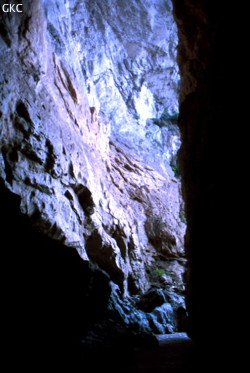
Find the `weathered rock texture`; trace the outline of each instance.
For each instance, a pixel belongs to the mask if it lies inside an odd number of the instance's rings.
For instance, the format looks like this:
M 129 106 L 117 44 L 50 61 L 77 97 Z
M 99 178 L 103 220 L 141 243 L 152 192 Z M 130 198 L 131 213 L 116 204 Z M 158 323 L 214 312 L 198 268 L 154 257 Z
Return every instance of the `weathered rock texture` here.
M 126 325 L 132 324 L 146 331 L 169 332 L 175 330 L 174 310 L 183 304 L 183 299 L 174 296 L 173 291 L 183 295 L 183 274 L 185 266 L 183 239 L 185 228 L 180 183 L 169 165 L 176 165 L 176 154 L 180 141 L 176 123 L 178 112 L 177 96 L 178 72 L 175 61 L 175 50 L 177 39 L 170 1 L 76 1 L 27 1 L 23 2 L 23 13 L 1 14 L 0 34 L 1 88 L 0 169 L 1 187 L 8 196 L 19 197 L 21 213 L 28 218 L 33 229 L 52 247 L 54 242 L 60 247 L 76 249 L 83 260 L 95 268 L 87 278 L 103 277 L 108 289 L 102 305 L 121 318 Z M 139 309 L 137 295 L 147 292 L 152 286 L 164 288 L 163 302 L 154 306 L 149 316 Z M 33 239 L 36 262 L 48 251 Z M 29 264 L 21 262 L 28 274 Z M 85 310 L 86 318 L 95 312 Z M 91 297 L 84 302 L 96 304 Z M 92 286 L 91 291 L 99 294 L 99 290 Z M 27 244 L 29 253 L 31 243 Z

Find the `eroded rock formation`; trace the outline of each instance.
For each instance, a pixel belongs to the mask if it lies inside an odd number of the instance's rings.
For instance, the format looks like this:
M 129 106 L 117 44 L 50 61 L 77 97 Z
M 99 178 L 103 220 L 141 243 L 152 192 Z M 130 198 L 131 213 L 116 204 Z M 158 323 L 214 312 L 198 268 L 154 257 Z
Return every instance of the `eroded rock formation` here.
M 175 310 L 183 305 L 183 275 L 185 268 L 183 241 L 185 225 L 179 179 L 176 175 L 177 170 L 176 155 L 180 142 L 177 124 L 178 108 L 177 90 L 179 78 L 175 60 L 177 39 L 171 2 L 163 0 L 122 2 L 106 1 L 27 1 L 23 2 L 23 13 L 1 14 L 0 42 L 1 78 L 1 133 L 0 173 L 2 193 L 16 200 L 15 211 L 19 219 L 28 219 L 24 226 L 28 236 L 33 228 L 37 239 L 27 240 L 27 254 L 33 246 L 33 254 L 40 271 L 43 266 L 52 282 L 63 277 L 62 273 L 57 271 L 55 258 L 61 250 L 77 250 L 83 264 L 76 264 L 76 271 L 83 269 L 75 281 L 85 282 L 78 315 L 83 314 L 85 319 L 80 329 L 83 336 L 89 324 L 109 315 L 138 330 L 162 333 L 176 331 Z M 17 257 L 25 272 L 30 273 L 30 279 L 39 282 L 39 276 L 34 276 L 28 254 Z M 12 234 L 17 236 L 12 245 L 17 254 L 18 234 L 14 225 Z M 45 259 L 50 260 L 50 249 L 54 265 L 48 271 Z M 3 200 L 3 220 L 8 206 Z M 74 296 L 82 292 L 78 283 Z M 60 309 L 53 300 L 52 305 L 60 313 Z M 105 298 L 101 297 L 102 281 Z M 20 243 L 25 247 L 25 240 L 23 236 Z M 67 254 L 63 265 L 66 271 Z M 74 271 L 74 257 L 70 274 Z M 5 222 L 5 231 L 11 231 Z M 44 254 L 43 265 L 39 261 Z M 69 289 L 75 282 L 69 281 Z M 101 299 L 99 304 L 95 294 Z M 17 217 L 14 222 L 19 225 Z

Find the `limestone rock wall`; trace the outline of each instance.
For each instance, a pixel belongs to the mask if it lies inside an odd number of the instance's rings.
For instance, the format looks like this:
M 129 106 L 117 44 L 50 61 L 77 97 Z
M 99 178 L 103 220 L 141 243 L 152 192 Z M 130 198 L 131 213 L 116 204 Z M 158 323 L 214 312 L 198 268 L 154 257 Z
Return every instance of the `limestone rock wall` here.
M 0 61 L 1 65 L 0 112 L 0 167 L 1 189 L 20 197 L 20 210 L 29 220 L 36 231 L 68 248 L 76 249 L 83 260 L 91 263 L 104 272 L 112 285 L 111 293 L 118 308 L 120 299 L 135 297 L 130 306 L 137 304 L 137 295 L 147 292 L 152 286 L 161 287 L 172 294 L 160 296 L 164 303 L 170 302 L 174 308 L 183 305 L 183 274 L 185 270 L 184 245 L 183 238 L 186 226 L 183 216 L 183 205 L 180 188 L 180 180 L 169 166 L 176 163 L 176 153 L 180 143 L 179 132 L 176 122 L 178 112 L 177 89 L 179 78 L 175 59 L 177 36 L 169 1 L 138 2 L 86 1 L 27 1 L 23 3 L 23 13 L 1 14 Z M 129 323 L 136 323 L 146 330 L 153 330 L 142 311 L 136 311 L 131 320 L 126 314 L 128 308 L 124 299 L 121 317 Z M 151 324 L 157 332 L 173 331 L 175 327 L 174 315 L 169 322 L 153 315 Z M 170 311 L 168 305 L 158 314 L 163 315 Z M 181 298 L 173 298 L 173 292 L 177 292 Z

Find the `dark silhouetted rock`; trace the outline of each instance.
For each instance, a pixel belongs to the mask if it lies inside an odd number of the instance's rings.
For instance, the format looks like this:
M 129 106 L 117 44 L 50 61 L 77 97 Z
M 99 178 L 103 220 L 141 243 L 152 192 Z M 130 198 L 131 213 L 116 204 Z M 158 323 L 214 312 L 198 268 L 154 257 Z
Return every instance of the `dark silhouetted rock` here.
M 162 290 L 158 289 L 152 289 L 147 292 L 143 294 L 140 298 L 140 300 L 137 304 L 137 306 L 141 309 L 146 312 L 150 312 L 156 307 L 161 305 L 166 302 L 166 299 L 164 294 Z

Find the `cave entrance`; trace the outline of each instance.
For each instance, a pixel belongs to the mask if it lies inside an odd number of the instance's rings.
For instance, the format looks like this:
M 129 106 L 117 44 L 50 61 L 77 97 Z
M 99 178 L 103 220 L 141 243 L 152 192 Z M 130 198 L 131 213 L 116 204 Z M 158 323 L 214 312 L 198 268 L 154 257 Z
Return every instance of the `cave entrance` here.
M 5 249 L 8 273 L 18 285 L 13 297 L 6 292 L 7 314 L 18 305 L 21 315 L 10 334 L 16 344 L 15 334 L 28 334 L 27 347 L 40 338 L 42 346 L 47 344 L 47 334 L 53 343 L 59 341 L 59 357 L 72 338 L 81 352 L 97 342 L 106 348 L 110 341 L 115 351 L 119 340 L 119 352 L 123 352 L 125 346 L 139 347 L 145 343 L 144 334 L 138 340 L 130 334 L 131 339 L 125 339 L 126 331 L 150 333 L 156 334 L 173 333 L 181 330 L 185 322 L 177 322 L 185 319 L 184 281 L 185 263 L 184 245 L 185 221 L 177 154 L 181 142 L 177 121 L 179 112 L 178 99 L 179 72 L 176 61 L 177 33 L 170 0 L 107 1 L 99 0 L 84 1 L 70 0 L 66 2 L 28 2 L 27 17 L 14 22 L 14 18 L 5 17 L 6 33 L 1 43 L 3 59 L 14 60 L 22 69 L 15 72 L 17 82 L 12 96 L 13 80 L 4 78 L 8 75 L 8 63 L 3 64 L 4 109 L 0 111 L 4 123 L 2 140 L 1 177 L 5 180 L 0 190 L 9 191 L 5 196 L 2 191 L 2 226 L 11 247 Z M 16 53 L 19 47 L 15 35 L 19 36 L 22 53 Z M 34 56 L 41 57 L 42 65 Z M 41 53 L 44 46 L 47 53 Z M 77 249 L 82 258 L 75 253 Z

